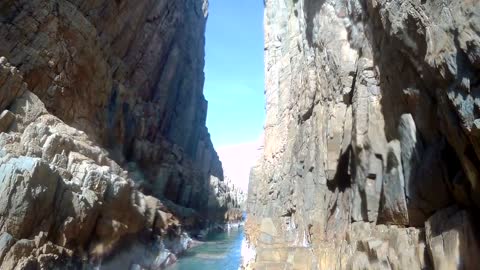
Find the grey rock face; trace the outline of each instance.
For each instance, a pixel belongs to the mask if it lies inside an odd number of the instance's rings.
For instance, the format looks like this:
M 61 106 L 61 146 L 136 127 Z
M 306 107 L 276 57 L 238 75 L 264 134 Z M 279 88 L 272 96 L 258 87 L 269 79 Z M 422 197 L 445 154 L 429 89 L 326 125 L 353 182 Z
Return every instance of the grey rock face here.
M 459 205 L 453 213 L 469 213 L 478 208 L 479 155 L 477 124 L 478 56 L 480 37 L 480 5 L 475 1 L 388 1 L 380 0 L 316 1 L 304 0 L 292 1 L 266 0 L 265 6 L 266 121 L 263 156 L 253 170 L 249 189 L 247 237 L 258 253 L 256 260 L 249 265 L 255 269 L 281 266 L 287 269 L 411 269 L 440 268 L 432 243 L 424 233 L 425 222 L 430 219 L 443 233 L 450 230 L 440 225 L 445 217 L 431 220 L 433 215 L 454 204 Z
M 9 128 L 15 117 L 10 111 L 6 110 L 4 110 L 0 115 L 0 130 L 5 131 Z
M 381 215 L 378 218 L 381 223 L 390 224 L 405 225 L 409 225 L 409 218 L 405 194 L 405 184 L 401 159 L 400 149 L 401 149 L 399 141 L 394 140 L 389 143 L 387 157 L 387 162 L 386 175 L 382 186 L 381 207 L 379 210 Z
M 429 249 L 429 253 L 432 257 L 433 265 L 435 269 L 474 269 L 480 264 L 478 255 L 480 251 L 476 236 L 476 230 L 471 215 L 465 211 L 454 207 L 440 211 L 432 216 L 426 223 L 426 235 Z
M 52 172 L 47 164 L 41 162 L 41 160 L 28 157 L 21 157 L 12 159 L 0 165 L 0 223 L 1 231 L 6 232 L 19 239 L 30 237 L 43 226 L 48 226 L 48 221 L 52 219 L 54 214 L 51 210 L 54 205 L 54 198 L 60 177 Z
M 10 234 L 6 233 L 2 233 L 0 236 L 0 261 L 3 261 L 3 259 L 5 256 L 7 252 L 14 243 L 15 242 L 13 237 Z

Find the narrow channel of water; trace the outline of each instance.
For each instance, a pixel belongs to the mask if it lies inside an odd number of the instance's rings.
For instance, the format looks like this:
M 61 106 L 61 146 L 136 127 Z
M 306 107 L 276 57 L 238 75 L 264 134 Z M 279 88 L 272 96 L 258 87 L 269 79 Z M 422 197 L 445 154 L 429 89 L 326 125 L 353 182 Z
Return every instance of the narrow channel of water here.
M 232 229 L 228 232 L 210 233 L 205 240 L 205 243 L 188 250 L 178 258 L 179 260 L 175 264 L 168 268 L 168 270 L 236 270 L 239 268 L 241 261 L 241 248 L 244 235 L 242 226 L 238 229 Z

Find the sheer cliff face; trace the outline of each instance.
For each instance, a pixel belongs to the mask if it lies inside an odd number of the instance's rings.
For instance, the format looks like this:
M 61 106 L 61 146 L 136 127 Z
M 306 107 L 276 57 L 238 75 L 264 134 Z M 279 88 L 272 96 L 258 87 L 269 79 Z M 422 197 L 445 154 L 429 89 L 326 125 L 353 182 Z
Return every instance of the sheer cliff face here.
M 207 103 L 203 97 L 204 35 L 207 4 L 202 1 L 162 1 L 48 1 L 3 1 L 1 7 L 1 55 L 22 72 L 29 89 L 41 99 L 48 111 L 66 123 L 85 132 L 95 142 L 110 149 L 118 162 L 131 161 L 138 162 L 140 166 L 163 160 L 173 163 L 181 163 L 184 156 L 204 172 L 223 178 L 221 165 L 212 146 L 205 126 Z M 151 171 L 152 177 L 165 178 L 157 182 L 167 182 L 170 173 Z M 156 193 L 163 193 L 163 187 L 157 185 L 153 188 Z M 164 152 L 177 152 L 171 157 Z M 182 150 L 172 151 L 174 145 Z
M 162 252 L 165 247 L 174 253 L 179 249 L 171 241 L 162 243 L 161 238 L 182 239 L 182 228 L 197 228 L 209 220 L 222 220 L 228 207 L 238 207 L 230 187 L 223 183 L 222 167 L 205 126 L 207 103 L 203 97 L 204 35 L 208 3 L 201 0 L 169 1 L 147 0 L 131 1 L 3 0 L 0 6 L 0 269 L 42 267 L 47 270 L 57 265 L 75 268 L 75 261 L 94 265 L 106 258 L 112 259 L 119 247 L 147 244 L 150 248 L 140 254 L 131 251 L 130 263 L 137 259 L 144 269 L 156 269 L 169 259 Z
M 470 269 L 478 266 L 478 245 L 473 234 L 475 226 L 471 216 L 480 205 L 480 152 L 478 127 L 480 114 L 479 92 L 480 54 L 480 6 L 477 1 L 316 0 L 266 0 L 265 5 L 265 55 L 267 115 L 263 156 L 253 170 L 249 191 L 247 235 L 258 253 L 252 268 L 258 269 L 275 266 L 297 269 L 420 269 L 426 267 L 438 269 Z

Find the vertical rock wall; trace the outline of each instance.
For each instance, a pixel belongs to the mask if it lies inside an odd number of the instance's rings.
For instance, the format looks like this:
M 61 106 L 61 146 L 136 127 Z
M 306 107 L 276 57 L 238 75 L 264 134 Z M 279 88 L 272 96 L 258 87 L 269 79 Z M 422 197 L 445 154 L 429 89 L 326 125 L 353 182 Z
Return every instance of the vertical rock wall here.
M 148 187 L 155 195 L 163 196 L 169 178 L 181 178 L 175 166 L 196 167 L 202 172 L 196 177 L 203 178 L 213 175 L 221 179 L 223 175 L 220 163 L 212 145 L 205 127 L 207 104 L 203 96 L 204 36 L 207 11 L 207 3 L 202 1 L 142 1 L 138 2 L 118 1 L 3 1 L 1 5 L 0 32 L 2 36 L 0 54 L 21 71 L 29 89 L 42 100 L 49 112 L 68 124 L 83 131 L 96 143 L 110 150 L 114 159 L 119 163 L 135 162 L 146 175 Z M 152 163 L 167 164 L 165 169 L 152 170 Z M 181 196 L 194 197 L 187 194 L 170 197 L 177 202 Z M 193 190 L 201 194 L 205 190 Z
M 186 247 L 183 230 L 200 228 L 211 222 L 222 222 L 229 207 L 237 207 L 232 188 L 224 184 L 222 167 L 205 126 L 207 105 L 203 95 L 204 36 L 208 2 L 200 0 L 163 1 L 155 0 L 125 1 L 71 0 L 2 0 L 0 7 L 0 269 L 42 269 L 91 267 L 102 264 L 106 270 L 138 264 L 145 269 L 158 269 L 170 261 L 166 248 L 175 253 Z M 117 257 L 118 251 L 126 248 L 131 251 Z
M 478 227 L 475 216 L 480 205 L 479 183 L 480 151 L 477 130 L 480 107 L 478 98 L 480 71 L 480 5 L 478 1 L 314 0 L 266 0 L 265 5 L 265 56 L 267 113 L 263 156 L 253 169 L 249 191 L 247 237 L 257 251 L 256 260 L 249 265 L 255 269 L 360 269 L 475 269 L 478 264 Z

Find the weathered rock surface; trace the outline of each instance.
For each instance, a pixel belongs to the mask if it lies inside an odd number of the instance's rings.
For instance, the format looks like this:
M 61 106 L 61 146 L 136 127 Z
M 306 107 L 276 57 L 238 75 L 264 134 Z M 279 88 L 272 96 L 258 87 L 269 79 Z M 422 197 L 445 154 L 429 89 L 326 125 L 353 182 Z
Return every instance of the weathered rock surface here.
M 460 210 L 457 208 L 453 207 L 435 213 L 426 223 L 426 234 L 429 251 L 435 269 L 476 269 L 480 263 L 480 258 L 478 255 L 480 251 L 476 227 L 472 216 L 464 210 Z
M 168 1 L 149 0 L 129 1 L 5 0 L 0 5 L 0 269 L 82 269 L 100 266 L 105 269 L 118 269 L 118 265 L 128 268 L 159 269 L 174 260 L 174 253 L 180 252 L 189 245 L 184 229 L 200 229 L 210 223 L 227 221 L 227 210 L 240 207 L 233 188 L 223 182 L 222 167 L 205 126 L 207 103 L 203 97 L 204 34 L 208 3 L 202 0 Z
M 248 202 L 247 237 L 257 253 L 256 259 L 248 265 L 256 269 L 475 269 L 478 255 L 478 228 L 472 216 L 478 215 L 480 204 L 480 143 L 477 125 L 480 115 L 479 83 L 480 73 L 480 6 L 478 1 L 354 0 L 266 0 L 265 5 L 266 123 L 263 155 L 252 171 Z

